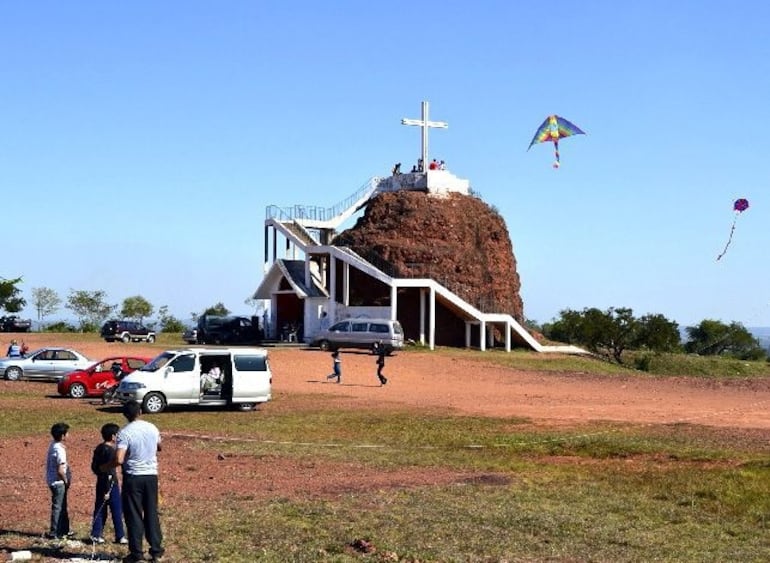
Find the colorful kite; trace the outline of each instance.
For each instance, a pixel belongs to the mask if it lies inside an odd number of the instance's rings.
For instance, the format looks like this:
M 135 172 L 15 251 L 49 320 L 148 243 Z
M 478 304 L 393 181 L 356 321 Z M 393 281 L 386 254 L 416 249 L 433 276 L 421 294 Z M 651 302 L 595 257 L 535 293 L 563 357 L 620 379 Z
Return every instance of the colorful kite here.
M 555 160 L 553 168 L 559 168 L 560 163 L 558 143 L 560 138 L 568 137 L 574 135 L 586 133 L 572 123 L 562 117 L 555 115 L 549 115 L 538 129 L 533 138 L 527 150 L 537 143 L 550 142 L 554 142 Z
M 717 260 L 718 261 L 724 256 L 728 248 L 731 243 L 736 224 L 737 219 L 739 215 L 749 208 L 749 203 L 747 199 L 741 198 L 734 202 L 733 208 L 735 215 L 730 232 L 728 240 L 722 252 L 718 255 Z

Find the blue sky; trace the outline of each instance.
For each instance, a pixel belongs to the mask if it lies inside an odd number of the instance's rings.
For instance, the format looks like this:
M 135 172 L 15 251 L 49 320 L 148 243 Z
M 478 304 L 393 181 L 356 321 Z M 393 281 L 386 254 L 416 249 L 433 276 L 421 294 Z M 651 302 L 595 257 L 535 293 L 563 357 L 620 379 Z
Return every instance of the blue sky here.
M 105 290 L 112 304 L 138 293 L 182 319 L 219 301 L 235 312 L 249 312 L 243 302 L 263 278 L 263 218 L 267 205 L 333 205 L 400 160 L 407 170 L 419 155 L 419 129 L 400 125 L 401 117 L 419 118 L 421 100 L 429 100 L 432 119 L 447 121 L 450 128 L 430 133 L 430 155 L 443 159 L 506 219 L 518 264 L 526 317 L 544 323 L 566 308 L 626 306 L 637 314 L 660 313 L 685 326 L 709 317 L 754 326 L 770 324 L 767 249 L 770 245 L 766 124 L 770 121 L 770 45 L 765 36 L 770 4 L 758 1 L 532 2 L 206 2 L 189 0 L 158 2 L 5 2 L 0 5 L 0 178 L 6 250 L 0 277 L 23 276 L 25 297 L 33 287 L 51 287 L 65 299 L 71 289 Z M 568 118 L 588 133 L 560 143 L 562 168 L 553 171 L 551 144 L 526 148 L 537 126 L 552 112 Z M 717 263 L 733 222 L 732 202 L 747 197 L 752 207 L 739 217 L 729 252 Z

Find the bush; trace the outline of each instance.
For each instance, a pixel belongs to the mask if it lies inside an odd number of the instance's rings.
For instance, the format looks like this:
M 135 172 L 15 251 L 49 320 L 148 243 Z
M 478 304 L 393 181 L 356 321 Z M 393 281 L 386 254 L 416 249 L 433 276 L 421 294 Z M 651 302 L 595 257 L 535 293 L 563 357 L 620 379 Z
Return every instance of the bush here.
M 634 358 L 634 364 L 636 369 L 642 371 L 649 372 L 651 368 L 652 362 L 652 355 L 648 353 L 644 353 Z
M 48 325 L 42 328 L 42 332 L 63 333 L 71 333 L 79 331 L 72 325 L 63 321 L 60 321 L 55 323 Z

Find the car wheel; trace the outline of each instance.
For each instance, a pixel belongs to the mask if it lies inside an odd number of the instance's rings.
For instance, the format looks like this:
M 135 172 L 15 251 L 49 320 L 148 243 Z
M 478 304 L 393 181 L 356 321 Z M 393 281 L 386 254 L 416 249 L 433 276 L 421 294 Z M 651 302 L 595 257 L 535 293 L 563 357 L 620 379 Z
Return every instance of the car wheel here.
M 160 393 L 152 392 L 145 396 L 142 405 L 143 412 L 153 414 L 162 412 L 166 406 L 166 402 L 164 398 Z
M 22 378 L 23 373 L 22 369 L 15 366 L 13 366 L 8 368 L 5 372 L 5 376 L 7 380 L 13 381 L 17 381 Z
M 237 409 L 242 412 L 245 412 L 254 410 L 256 406 L 256 403 L 241 403 L 237 404 Z
M 154 343 L 155 341 L 155 336 L 153 335 L 148 335 L 147 340 L 148 343 Z
M 121 339 L 121 340 L 123 343 L 127 343 L 131 342 L 131 338 L 129 334 L 124 334 Z
M 82 398 L 86 396 L 86 389 L 84 385 L 80 383 L 74 383 L 70 388 L 69 395 L 73 398 Z
M 319 342 L 319 346 L 320 350 L 324 351 L 328 351 L 330 348 L 330 344 L 328 340 L 323 340 Z

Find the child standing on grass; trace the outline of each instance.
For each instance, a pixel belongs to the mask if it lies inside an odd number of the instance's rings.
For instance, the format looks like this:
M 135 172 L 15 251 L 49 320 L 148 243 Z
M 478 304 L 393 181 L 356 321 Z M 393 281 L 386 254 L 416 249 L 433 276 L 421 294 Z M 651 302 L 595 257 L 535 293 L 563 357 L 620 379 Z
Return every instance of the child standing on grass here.
M 67 493 L 71 483 L 71 471 L 67 458 L 65 443 L 70 426 L 62 421 L 52 425 L 50 432 L 53 439 L 48 448 L 46 460 L 46 480 L 51 493 L 51 514 L 49 531 L 46 536 L 52 539 L 62 539 L 70 536 L 70 523 L 68 511 Z
M 332 352 L 331 356 L 333 360 L 333 373 L 327 376 L 327 379 L 332 379 L 336 378 L 336 382 L 340 384 L 341 378 L 341 360 L 339 357 L 339 352 L 340 351 L 336 350 Z
M 126 544 L 127 540 L 125 536 L 120 490 L 115 467 L 110 467 L 105 470 L 101 469 L 106 465 L 110 465 L 115 456 L 115 441 L 120 427 L 112 422 L 102 426 L 101 433 L 103 441 L 94 449 L 91 466 L 92 470 L 97 477 L 92 527 L 90 536 L 92 543 L 99 544 L 104 543 L 103 532 L 107 517 L 108 507 L 111 513 L 115 534 L 115 543 Z

